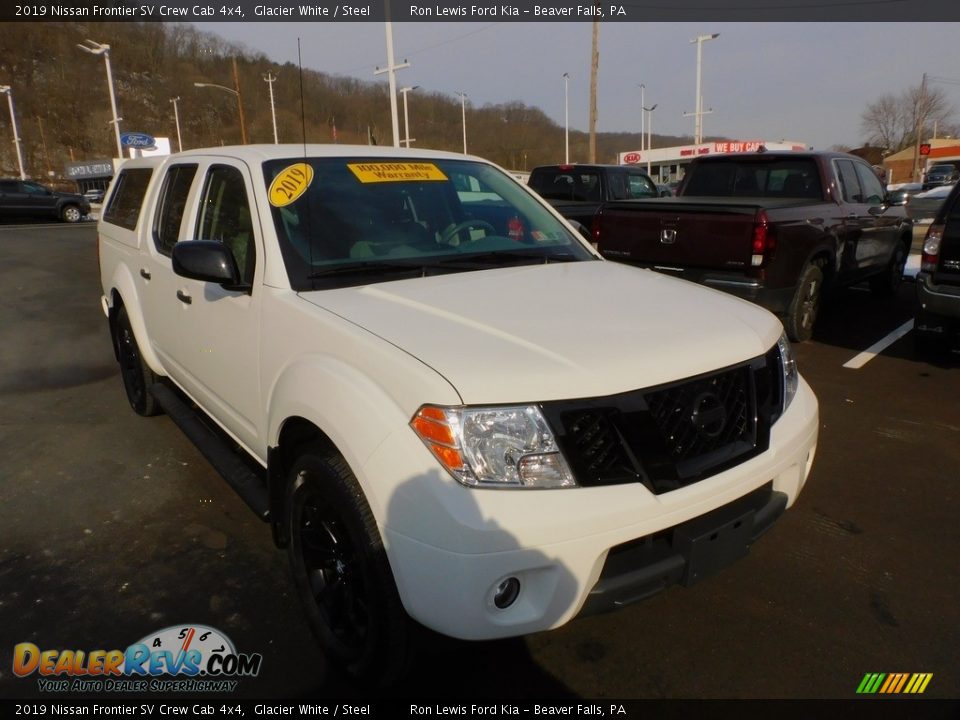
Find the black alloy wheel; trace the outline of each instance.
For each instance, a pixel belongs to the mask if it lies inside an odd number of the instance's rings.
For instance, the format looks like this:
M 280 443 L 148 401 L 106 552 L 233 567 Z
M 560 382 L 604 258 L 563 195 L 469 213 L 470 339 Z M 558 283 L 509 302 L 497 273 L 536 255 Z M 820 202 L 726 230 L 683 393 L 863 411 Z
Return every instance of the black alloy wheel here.
M 303 451 L 292 464 L 285 506 L 285 521 L 289 534 L 288 552 L 296 588 L 311 628 L 329 659 L 354 677 L 383 687 L 391 685 L 405 669 L 412 655 L 414 625 L 403 609 L 377 524 L 357 480 L 342 456 L 325 448 L 315 447 Z

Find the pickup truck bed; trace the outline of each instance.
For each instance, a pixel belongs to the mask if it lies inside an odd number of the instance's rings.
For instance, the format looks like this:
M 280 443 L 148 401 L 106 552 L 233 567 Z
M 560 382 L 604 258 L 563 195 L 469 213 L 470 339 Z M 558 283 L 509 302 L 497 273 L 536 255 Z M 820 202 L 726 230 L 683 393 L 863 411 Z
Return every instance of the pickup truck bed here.
M 592 221 L 593 241 L 604 256 L 691 280 L 751 300 L 781 316 L 793 341 L 810 339 L 824 286 L 844 285 L 869 280 L 875 293 L 885 297 L 897 292 L 913 231 L 902 209 L 886 206 L 884 190 L 870 168 L 861 159 L 839 153 L 756 153 L 694 160 L 678 198 L 604 203 Z

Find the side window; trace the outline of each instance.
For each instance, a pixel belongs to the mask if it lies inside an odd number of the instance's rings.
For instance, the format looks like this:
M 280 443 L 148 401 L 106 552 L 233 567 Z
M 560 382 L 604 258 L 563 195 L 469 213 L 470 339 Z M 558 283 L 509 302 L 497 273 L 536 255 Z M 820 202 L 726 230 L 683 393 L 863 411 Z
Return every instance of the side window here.
M 48 194 L 47 189 L 39 185 L 32 183 L 26 182 L 21 183 L 22 191 L 34 195 L 44 195 Z
M 658 197 L 659 192 L 652 180 L 645 175 L 633 174 L 628 174 L 629 197 L 630 199 Z
M 879 205 L 883 203 L 885 193 L 881 183 L 872 169 L 864 163 L 854 163 L 862 190 L 863 202 L 872 205 Z
M 236 260 L 242 282 L 248 285 L 252 284 L 256 257 L 252 219 L 243 176 L 239 170 L 231 166 L 215 165 L 208 171 L 201 199 L 200 212 L 197 223 L 196 235 L 198 239 L 219 241 L 230 248 Z
M 103 220 L 108 223 L 116 225 L 133 231 L 137 223 L 146 189 L 153 172 L 152 168 L 136 168 L 121 171 L 115 181 L 115 187 L 108 206 L 104 211 Z
M 176 165 L 169 168 L 165 177 L 157 213 L 154 220 L 153 231 L 154 242 L 158 252 L 167 256 L 171 255 L 173 246 L 179 241 L 180 229 L 190 188 L 197 169 L 197 165 Z
M 860 203 L 864 202 L 860 185 L 853 162 L 849 160 L 839 160 L 835 162 L 842 191 L 843 199 L 847 202 L 856 203 Z
M 607 175 L 610 186 L 610 199 L 615 200 L 624 200 L 630 197 L 626 180 L 626 174 L 619 172 L 611 172 Z
M 20 192 L 19 183 L 15 181 L 10 181 L 0 180 L 0 192 L 5 193 L 15 193 Z

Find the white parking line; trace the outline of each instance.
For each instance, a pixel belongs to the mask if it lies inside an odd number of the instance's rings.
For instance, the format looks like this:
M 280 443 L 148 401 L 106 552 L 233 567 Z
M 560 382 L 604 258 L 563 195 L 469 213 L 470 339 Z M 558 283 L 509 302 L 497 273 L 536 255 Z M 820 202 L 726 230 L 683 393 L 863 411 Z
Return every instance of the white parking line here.
M 885 349 L 901 338 L 913 329 L 914 321 L 912 318 L 898 328 L 859 354 L 843 365 L 844 368 L 857 369 L 861 368 Z

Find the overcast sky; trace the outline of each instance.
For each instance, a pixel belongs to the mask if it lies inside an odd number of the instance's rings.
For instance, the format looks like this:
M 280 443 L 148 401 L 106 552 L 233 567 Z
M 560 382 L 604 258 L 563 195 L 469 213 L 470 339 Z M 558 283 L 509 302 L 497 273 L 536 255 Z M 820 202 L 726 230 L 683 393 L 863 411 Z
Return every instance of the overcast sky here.
M 960 115 L 960 24 L 956 23 L 614 23 L 602 25 L 600 33 L 599 127 L 600 131 L 640 131 L 640 84 L 645 84 L 645 105 L 658 104 L 653 114 L 653 132 L 693 135 L 694 118 L 682 116 L 695 108 L 696 46 L 689 41 L 700 34 L 720 33 L 720 37 L 703 45 L 703 106 L 714 111 L 704 117 L 704 134 L 744 140 L 794 140 L 825 150 L 836 143 L 856 147 L 863 143 L 859 117 L 867 104 L 887 92 L 898 93 L 921 82 L 923 73 L 957 83 L 934 80 L 931 86 L 943 90 Z M 570 74 L 570 127 L 587 130 L 592 23 L 393 23 L 396 61 L 409 60 L 411 67 L 398 72 L 398 86 L 419 85 L 431 91 L 464 91 L 475 106 L 516 100 L 542 109 L 562 127 L 564 120 L 564 71 Z M 304 67 L 384 83 L 387 76 L 373 77 L 374 67 L 387 64 L 384 23 L 243 23 L 203 23 L 199 28 L 260 51 L 279 63 L 297 60 L 297 37 L 301 40 Z M 416 135 L 416 93 L 410 95 L 411 135 Z M 296 82 L 296 78 L 281 76 L 278 82 Z

